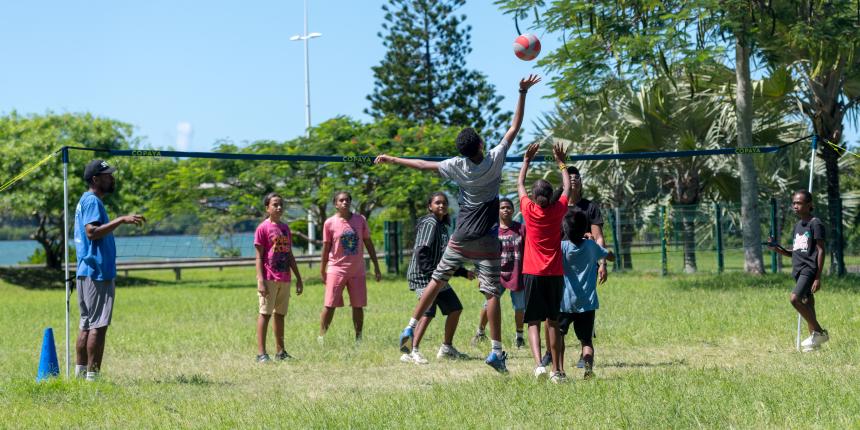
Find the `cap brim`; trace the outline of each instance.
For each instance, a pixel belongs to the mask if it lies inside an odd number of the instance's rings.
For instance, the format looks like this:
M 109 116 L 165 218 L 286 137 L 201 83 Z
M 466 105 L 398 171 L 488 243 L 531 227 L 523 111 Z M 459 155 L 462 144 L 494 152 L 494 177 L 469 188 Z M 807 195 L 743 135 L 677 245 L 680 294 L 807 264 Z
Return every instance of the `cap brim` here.
M 99 174 L 103 174 L 112 173 L 116 172 L 116 168 L 112 166 L 108 168 L 99 172 Z

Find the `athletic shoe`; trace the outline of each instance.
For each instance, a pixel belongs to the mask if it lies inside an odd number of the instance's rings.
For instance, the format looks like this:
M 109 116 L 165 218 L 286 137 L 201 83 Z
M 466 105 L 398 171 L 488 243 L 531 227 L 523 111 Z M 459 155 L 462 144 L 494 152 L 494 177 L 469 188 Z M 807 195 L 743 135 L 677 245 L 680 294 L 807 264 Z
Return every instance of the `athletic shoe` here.
M 399 339 L 400 351 L 404 353 L 408 353 L 411 351 L 413 335 L 413 327 L 406 327 L 400 335 Z
M 595 375 L 593 371 L 593 365 L 589 363 L 585 363 L 584 366 L 584 373 L 583 378 L 587 380 L 595 377 Z
M 568 382 L 568 380 L 565 373 L 561 372 L 552 372 L 551 376 L 550 377 L 550 381 L 556 384 L 560 384 Z
M 534 375 L 536 379 L 545 379 L 548 377 L 548 373 L 546 367 L 542 366 L 537 366 L 534 370 Z
M 478 345 L 487 341 L 487 336 L 483 333 L 477 333 L 472 337 L 471 342 L 471 346 L 475 347 Z
M 270 356 L 267 354 L 256 355 L 256 362 L 259 363 L 263 363 L 270 362 L 271 360 Z
M 804 348 L 809 348 L 813 347 L 814 343 L 813 342 L 813 335 L 810 335 L 810 336 L 803 340 L 800 345 Z
M 525 338 L 517 336 L 515 340 L 515 344 L 517 349 L 521 349 L 526 346 L 526 344 L 524 339 Z
M 585 368 L 586 364 L 583 358 L 582 354 L 580 354 L 579 359 L 577 363 L 576 367 L 581 369 L 584 368 Z
M 401 362 L 408 363 L 412 363 L 421 365 L 425 365 L 429 363 L 429 362 L 421 353 L 417 351 L 412 352 L 407 354 L 403 354 L 400 359 Z
M 88 382 L 96 382 L 99 378 L 99 372 L 93 372 L 90 371 L 86 372 L 85 380 Z
M 452 345 L 448 346 L 442 345 L 439 350 L 436 357 L 440 359 L 444 358 L 452 360 L 463 359 L 467 359 L 468 355 L 459 351 Z
M 324 336 L 321 335 L 317 337 L 317 341 L 319 346 L 324 346 L 325 342 L 325 340 Z
M 506 352 L 502 351 L 499 355 L 495 351 L 491 351 L 484 362 L 500 373 L 507 373 L 506 362 L 507 356 Z
M 540 365 L 543 367 L 549 367 L 552 363 L 552 358 L 551 354 L 548 350 L 540 361 Z
M 285 351 L 281 351 L 274 356 L 275 360 L 281 361 L 289 359 L 290 359 L 294 358 Z
M 820 347 L 824 343 L 829 342 L 829 335 L 827 331 L 822 329 L 822 332 L 813 332 L 812 336 L 812 340 L 815 347 Z

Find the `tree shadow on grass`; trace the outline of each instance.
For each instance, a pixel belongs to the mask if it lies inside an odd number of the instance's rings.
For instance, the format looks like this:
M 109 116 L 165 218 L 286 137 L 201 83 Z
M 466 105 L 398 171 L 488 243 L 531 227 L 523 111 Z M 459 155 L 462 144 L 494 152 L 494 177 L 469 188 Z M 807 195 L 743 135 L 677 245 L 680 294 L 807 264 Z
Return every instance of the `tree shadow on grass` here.
M 679 275 L 670 280 L 669 284 L 675 288 L 690 290 L 700 289 L 705 290 L 734 290 L 750 288 L 759 289 L 770 289 L 790 292 L 795 282 L 793 277 L 789 273 L 769 274 L 759 276 L 742 273 L 702 275 Z M 827 290 L 860 294 L 860 274 L 848 274 L 841 278 L 824 274 L 822 278 L 823 289 Z
M 48 290 L 53 289 L 64 290 L 65 286 L 63 281 L 64 277 L 64 271 L 44 268 L 0 268 L 0 280 L 12 285 L 32 290 Z M 165 283 L 164 282 L 143 278 L 118 276 L 116 280 L 116 286 L 120 288 L 130 287 L 149 286 Z M 74 282 L 71 287 L 74 288 Z
M 686 360 L 682 359 L 675 359 L 675 360 L 656 362 L 630 362 L 618 361 L 601 365 L 601 367 L 631 368 L 652 368 L 663 367 L 686 366 L 687 364 Z

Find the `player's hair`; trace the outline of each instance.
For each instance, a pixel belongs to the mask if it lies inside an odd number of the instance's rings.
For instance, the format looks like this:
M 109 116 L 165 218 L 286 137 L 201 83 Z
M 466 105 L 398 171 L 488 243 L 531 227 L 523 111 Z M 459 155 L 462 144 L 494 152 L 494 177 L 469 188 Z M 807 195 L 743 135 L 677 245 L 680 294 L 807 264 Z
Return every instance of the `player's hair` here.
M 564 218 L 564 231 L 566 239 L 573 243 L 578 245 L 582 243 L 589 227 L 589 224 L 585 214 L 580 211 L 574 211 L 568 213 Z
M 499 204 L 506 203 L 510 204 L 512 207 L 513 209 L 514 205 L 513 202 L 510 198 L 504 197 L 499 200 Z
M 547 180 L 539 179 L 534 182 L 532 189 L 532 193 L 533 199 L 540 207 L 545 208 L 557 200 L 553 199 L 554 195 L 552 186 Z
M 455 142 L 460 154 L 468 158 L 471 158 L 479 153 L 483 143 L 480 137 L 473 128 L 469 127 L 470 128 L 465 128 L 459 132 Z

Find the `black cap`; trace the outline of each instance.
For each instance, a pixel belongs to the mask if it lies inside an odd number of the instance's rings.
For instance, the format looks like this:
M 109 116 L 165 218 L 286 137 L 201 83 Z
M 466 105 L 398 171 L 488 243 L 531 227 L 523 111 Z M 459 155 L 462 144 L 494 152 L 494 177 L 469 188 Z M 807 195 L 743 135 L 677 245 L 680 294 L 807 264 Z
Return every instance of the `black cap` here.
M 86 165 L 84 173 L 84 178 L 85 182 L 90 183 L 93 177 L 101 174 L 112 173 L 116 171 L 116 168 L 109 165 L 104 160 L 96 159 Z

